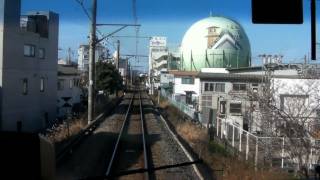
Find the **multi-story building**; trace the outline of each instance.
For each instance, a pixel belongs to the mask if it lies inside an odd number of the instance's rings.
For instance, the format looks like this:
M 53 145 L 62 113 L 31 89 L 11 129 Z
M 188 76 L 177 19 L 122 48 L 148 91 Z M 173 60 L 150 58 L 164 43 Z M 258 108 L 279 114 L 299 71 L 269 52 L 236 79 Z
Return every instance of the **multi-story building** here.
M 45 127 L 56 118 L 57 79 L 58 40 L 59 24 L 59 19 L 58 15 L 52 12 L 42 12 L 35 11 L 26 13 L 26 15 L 21 16 L 21 0 L 0 0 L 0 88 L 1 86 L 0 95 L 0 130 L 7 131 L 15 131 L 17 128 L 23 131 L 37 131 Z
M 149 58 L 149 83 L 150 93 L 153 94 L 153 90 L 158 88 L 160 84 L 160 76 L 161 72 L 167 72 L 168 68 L 168 54 L 169 56 L 167 45 L 167 41 L 166 37 L 152 37 L 150 41 Z
M 80 45 L 80 46 L 78 50 L 78 68 L 79 70 L 84 72 L 88 72 L 89 68 L 89 45 Z M 103 46 L 101 44 L 97 44 L 96 46 L 95 59 L 96 62 L 100 60 L 102 60 L 106 59 L 107 51 L 107 49 Z
M 170 74 L 174 76 L 172 87 L 172 94 L 164 93 L 171 98 L 190 107 L 189 110 L 196 111 L 200 113 L 201 122 L 205 125 L 210 121 L 215 123 L 217 116 L 234 125 L 254 133 L 260 133 L 263 131 L 262 116 L 266 116 L 265 112 L 261 111 L 259 102 L 266 101 L 267 93 L 270 93 L 270 97 L 274 100 L 275 106 L 280 109 L 288 109 L 293 113 L 297 107 L 301 112 L 302 106 L 305 113 L 312 111 L 309 115 L 312 120 L 320 117 L 314 112 L 318 112 L 317 108 L 319 104 L 317 102 L 320 98 L 318 85 L 320 81 L 318 77 L 311 75 L 319 73 L 319 67 L 315 65 L 295 64 L 274 64 L 271 73 L 266 69 L 267 65 L 255 67 L 239 68 L 202 68 L 200 72 L 188 71 L 169 71 Z M 296 105 L 299 101 L 302 105 L 298 107 L 294 106 L 293 104 L 289 105 L 293 99 Z M 309 122 L 315 123 L 314 120 Z

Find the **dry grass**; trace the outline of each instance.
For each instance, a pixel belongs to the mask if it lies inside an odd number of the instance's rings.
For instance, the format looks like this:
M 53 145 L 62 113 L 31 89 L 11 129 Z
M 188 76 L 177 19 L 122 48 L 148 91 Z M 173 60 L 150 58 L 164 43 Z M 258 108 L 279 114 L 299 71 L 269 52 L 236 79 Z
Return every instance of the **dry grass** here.
M 159 105 L 164 111 L 168 115 L 167 118 L 170 122 L 176 129 L 177 132 L 190 146 L 205 162 L 213 171 L 213 175 L 216 179 L 231 180 L 280 180 L 291 179 L 293 178 L 286 173 L 273 169 L 268 169 L 266 170 L 260 169 L 256 171 L 253 165 L 251 165 L 244 161 L 239 159 L 232 154 L 225 151 L 224 147 L 212 141 L 210 143 L 207 134 L 207 129 L 198 126 L 188 121 L 183 120 L 181 112 L 176 108 L 172 106 L 166 101 L 162 100 Z M 215 170 L 223 170 L 223 173 L 220 171 Z
M 60 143 L 77 134 L 83 129 L 86 127 L 86 121 L 83 119 L 74 119 L 76 120 L 72 120 L 69 124 L 69 128 L 68 129 L 68 124 L 65 122 L 61 124 L 48 133 L 46 136 L 51 142 L 56 143 Z
M 196 126 L 190 122 L 181 122 L 175 127 L 178 133 L 183 139 L 187 141 L 197 154 L 199 154 L 210 167 L 215 170 L 223 170 L 223 174 L 215 172 L 214 176 L 218 179 L 231 180 L 272 180 L 277 180 L 290 179 L 291 177 L 287 174 L 283 172 L 277 171 L 273 169 L 255 171 L 254 167 L 228 153 L 224 152 L 212 152 L 212 149 L 217 148 L 218 144 L 215 144 L 215 146 L 212 146 L 212 142 L 209 143 L 205 128 L 201 128 Z M 220 148 L 224 148 L 221 145 Z

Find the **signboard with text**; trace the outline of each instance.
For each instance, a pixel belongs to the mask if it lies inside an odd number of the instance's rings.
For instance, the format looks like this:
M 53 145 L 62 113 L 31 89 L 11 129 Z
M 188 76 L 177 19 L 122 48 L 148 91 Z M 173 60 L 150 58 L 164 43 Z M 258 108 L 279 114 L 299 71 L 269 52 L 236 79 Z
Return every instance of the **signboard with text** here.
M 165 37 L 152 37 L 150 41 L 150 47 L 166 47 L 167 43 L 167 38 Z

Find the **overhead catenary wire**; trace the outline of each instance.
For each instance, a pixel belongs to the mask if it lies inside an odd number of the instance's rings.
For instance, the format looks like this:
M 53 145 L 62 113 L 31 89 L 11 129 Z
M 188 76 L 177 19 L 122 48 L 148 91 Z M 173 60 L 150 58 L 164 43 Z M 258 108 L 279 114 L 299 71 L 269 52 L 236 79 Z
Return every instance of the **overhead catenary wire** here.
M 105 42 L 106 44 L 106 46 L 110 49 L 116 50 L 117 49 L 114 44 L 116 43 L 114 42 L 110 42 L 109 39 L 110 41 L 109 37 L 110 37 L 121 30 L 125 28 L 124 27 L 117 30 L 116 30 L 110 34 L 106 35 L 105 35 L 97 26 L 96 31 L 99 35 L 100 40 Z M 92 17 L 91 17 L 89 12 L 87 8 L 85 6 L 84 1 L 86 0 L 75 0 L 76 3 L 79 4 L 82 10 L 86 16 L 89 20 L 90 21 L 92 21 Z M 136 17 L 136 14 L 135 10 L 133 10 L 134 14 L 134 17 Z M 137 23 L 137 20 L 135 20 L 135 25 L 139 25 Z M 139 30 L 139 27 L 137 27 L 136 30 L 136 32 L 138 28 Z M 136 49 L 136 55 L 137 53 L 137 47 Z M 109 45 L 108 47 L 107 45 L 108 43 Z M 132 8 L 135 9 L 135 8 L 136 7 Z M 134 18 L 136 19 L 138 18 Z M 123 50 L 123 47 L 122 48 Z
M 87 9 L 84 4 L 84 1 L 86 0 L 75 0 L 75 2 L 79 4 L 82 10 L 86 16 L 89 20 L 90 21 L 92 21 L 92 18 L 89 13 Z M 97 28 L 96 30 L 98 34 L 102 37 L 104 37 L 104 34 Z M 109 39 L 104 39 L 106 43 L 110 44 L 111 46 L 112 44 L 113 49 L 116 49 L 114 45 L 107 40 Z

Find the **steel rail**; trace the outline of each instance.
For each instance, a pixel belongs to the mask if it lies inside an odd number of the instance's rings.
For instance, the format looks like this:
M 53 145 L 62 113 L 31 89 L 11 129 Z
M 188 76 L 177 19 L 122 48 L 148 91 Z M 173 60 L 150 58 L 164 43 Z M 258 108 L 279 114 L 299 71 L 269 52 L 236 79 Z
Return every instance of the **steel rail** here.
M 150 171 L 147 170 L 149 170 L 149 162 L 148 157 L 147 146 L 146 135 L 147 135 L 145 123 L 143 108 L 142 103 L 141 95 L 141 91 L 139 89 L 139 93 L 140 109 L 140 117 L 141 121 L 142 135 L 143 146 L 144 156 L 144 167 L 147 171 L 145 174 L 145 179 L 150 179 L 149 176 Z
M 110 175 L 114 161 L 117 154 L 120 142 L 120 140 L 122 136 L 124 129 L 127 123 L 131 108 L 134 100 L 135 95 L 134 93 L 131 99 L 130 103 L 125 116 L 125 119 L 120 130 L 120 133 L 117 139 L 117 140 L 112 156 L 110 161 L 108 165 L 108 168 L 105 175 L 107 176 L 111 176 Z

